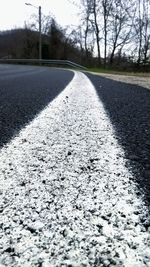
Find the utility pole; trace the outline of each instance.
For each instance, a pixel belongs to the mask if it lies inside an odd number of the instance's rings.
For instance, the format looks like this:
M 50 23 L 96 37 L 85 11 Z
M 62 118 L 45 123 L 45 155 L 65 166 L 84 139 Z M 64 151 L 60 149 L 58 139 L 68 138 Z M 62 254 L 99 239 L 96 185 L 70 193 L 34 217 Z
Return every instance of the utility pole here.
M 39 62 L 42 58 L 42 42 L 41 27 L 41 6 L 38 7 L 33 5 L 29 3 L 25 3 L 26 5 L 31 6 L 39 10 Z
M 42 44 L 41 31 L 41 6 L 39 6 L 39 60 L 43 59 L 42 58 Z

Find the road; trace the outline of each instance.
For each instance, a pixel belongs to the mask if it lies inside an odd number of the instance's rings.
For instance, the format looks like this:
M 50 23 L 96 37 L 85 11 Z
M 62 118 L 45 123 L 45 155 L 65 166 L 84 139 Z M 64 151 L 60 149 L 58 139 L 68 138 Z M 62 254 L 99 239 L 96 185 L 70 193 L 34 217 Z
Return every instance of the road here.
M 1 207 L 0 211 L 2 215 L 1 224 L 0 266 L 23 267 L 39 266 L 43 267 L 58 266 L 90 267 L 109 266 L 141 267 L 150 266 L 149 241 L 150 225 L 148 209 L 149 197 L 148 191 L 149 159 L 149 112 L 150 104 L 149 91 L 142 88 L 114 81 L 93 75 L 63 70 L 34 67 L 5 66 L 7 68 L 1 71 L 0 79 L 3 101 L 7 107 L 9 102 L 11 107 L 2 109 L 2 116 L 8 122 L 5 124 L 6 140 L 1 133 L 0 169 L 1 183 Z
M 51 101 L 62 91 L 73 76 L 73 72 L 66 72 L 62 70 L 54 70 L 50 71 L 46 68 L 22 66 L 4 65 L 0 65 L 0 115 L 1 113 L 0 122 L 0 146 L 7 142 L 27 123 Z

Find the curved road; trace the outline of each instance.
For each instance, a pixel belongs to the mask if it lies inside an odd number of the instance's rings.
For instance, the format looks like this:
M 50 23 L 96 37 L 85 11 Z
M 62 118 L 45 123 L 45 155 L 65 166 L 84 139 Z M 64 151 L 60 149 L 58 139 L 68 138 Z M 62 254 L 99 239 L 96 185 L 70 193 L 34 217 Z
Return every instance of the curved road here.
M 0 65 L 1 115 L 1 135 L 0 166 L 0 227 L 0 267 L 62 267 L 104 267 L 108 266 L 131 267 L 150 267 L 149 243 L 150 239 L 150 220 L 148 211 L 150 166 L 149 161 L 149 137 L 150 129 L 149 125 L 150 91 L 135 86 L 117 82 L 94 75 L 48 68 Z
M 50 102 L 63 90 L 73 77 L 73 72 L 56 69 L 42 68 L 38 67 L 26 66 L 8 65 L 2 64 L 4 65 L 0 65 L 0 146 L 8 142 L 13 136 L 17 134 L 20 129 L 31 120 Z

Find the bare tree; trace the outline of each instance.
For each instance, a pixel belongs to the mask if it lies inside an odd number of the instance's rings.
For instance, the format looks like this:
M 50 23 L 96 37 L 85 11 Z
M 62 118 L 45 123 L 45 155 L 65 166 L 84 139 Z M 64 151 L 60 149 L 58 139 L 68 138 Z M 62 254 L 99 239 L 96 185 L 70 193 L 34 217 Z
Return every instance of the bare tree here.
M 101 59 L 100 44 L 100 31 L 99 27 L 98 18 L 99 9 L 98 0 L 93 0 L 91 1 L 93 5 L 93 10 L 94 22 L 94 26 L 96 38 L 97 49 L 98 53 L 98 65 L 101 65 Z
M 111 30 L 111 34 L 110 41 L 112 48 L 111 47 L 110 62 L 112 65 L 113 61 L 116 50 L 121 48 L 121 50 L 122 50 L 124 46 L 130 43 L 131 34 L 132 30 L 132 24 L 128 15 L 132 6 L 131 5 L 130 1 L 126 1 L 125 5 L 122 0 L 113 0 L 113 4 L 111 10 L 111 27 L 110 25 Z
M 87 38 L 90 31 L 90 33 L 94 32 L 95 36 L 94 41 L 96 41 L 97 52 L 98 56 L 98 65 L 101 65 L 101 60 L 100 43 L 100 39 L 101 41 L 100 34 L 100 30 L 101 26 L 100 21 L 100 1 L 96 0 L 81 0 L 81 2 L 83 7 L 82 22 L 84 19 L 85 23 L 85 36 L 84 40 L 85 42 L 85 46 L 87 46 Z
M 142 14 L 143 16 L 141 9 L 141 1 L 143 0 L 138 0 L 138 6 L 137 4 L 138 12 L 138 16 L 137 20 L 136 27 L 135 27 L 138 38 L 138 58 L 137 62 L 139 65 L 141 61 L 142 47 L 142 35 L 143 25 Z
M 82 4 L 83 4 L 85 8 L 83 14 L 84 14 L 82 20 L 82 26 L 80 27 L 80 31 L 82 31 L 82 35 L 84 46 L 85 51 L 87 59 L 88 59 L 89 54 L 93 53 L 94 45 L 95 41 L 94 34 L 93 21 L 91 17 L 92 15 L 92 5 L 91 1 L 87 0 L 82 0 Z
M 46 34 L 48 33 L 52 23 L 52 21 L 54 18 L 50 12 L 48 15 L 46 15 L 42 14 L 41 18 L 41 22 L 42 30 L 41 28 L 42 34 Z M 29 28 L 33 30 L 39 31 L 39 18 L 38 14 L 35 14 L 35 13 L 31 15 L 31 17 L 30 21 L 27 26 Z
M 137 57 L 137 64 L 139 65 L 143 62 L 145 62 L 145 64 L 148 60 L 148 55 L 150 48 L 150 19 L 149 15 L 150 9 L 150 0 L 137 0 L 139 1 L 135 1 L 136 11 L 135 18 L 134 16 L 133 22 L 135 35 L 134 36 L 134 42 L 136 47 Z
M 142 30 L 143 36 L 143 45 L 142 49 L 143 59 L 144 63 L 147 63 L 148 61 L 148 54 L 150 51 L 150 19 L 149 15 L 150 11 L 150 1 L 148 0 L 143 0 L 143 32 Z
M 108 33 L 109 19 L 110 12 L 112 8 L 113 0 L 102 0 L 102 10 L 104 11 L 102 11 L 104 23 L 104 66 L 106 66 L 107 52 L 107 37 Z

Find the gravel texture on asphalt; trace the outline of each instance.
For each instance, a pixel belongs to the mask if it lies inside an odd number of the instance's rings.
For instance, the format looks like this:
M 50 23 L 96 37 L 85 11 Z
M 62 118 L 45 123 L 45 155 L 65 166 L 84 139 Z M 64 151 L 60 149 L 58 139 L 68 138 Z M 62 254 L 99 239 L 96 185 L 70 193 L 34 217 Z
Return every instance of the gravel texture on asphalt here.
M 52 69 L 44 67 L 27 66 L 7 65 L 3 64 L 2 66 L 0 63 L 0 147 L 7 143 L 11 138 L 17 134 L 22 127 L 23 127 L 31 120 L 51 101 L 66 87 L 73 77 L 73 73 L 71 71 L 67 71 L 59 69 Z
M 126 167 L 128 160 L 116 137 L 114 129 L 102 103 L 99 99 L 91 82 L 84 74 L 76 72 L 72 81 L 58 97 L 52 102 L 9 143 L 1 149 L 0 154 L 1 160 L 0 164 L 1 186 L 1 212 L 3 216 L 0 223 L 1 229 L 0 262 L 1 266 L 18 267 L 51 267 L 55 266 L 82 267 L 97 267 L 110 266 L 139 267 L 150 266 L 150 253 L 149 249 L 150 227 L 144 226 L 142 222 L 148 218 L 148 211 L 143 201 L 142 194 L 137 197 L 138 191 L 132 173 Z
M 142 194 L 144 193 L 146 203 L 150 208 L 150 90 L 144 88 L 139 86 L 118 82 L 108 79 L 100 77 L 93 75 L 88 75 L 88 76 L 94 84 L 98 95 L 101 100 L 102 101 L 113 126 L 115 131 L 115 134 L 119 143 L 123 148 L 125 153 L 125 157 L 129 160 L 128 161 L 127 167 L 132 169 L 134 176 L 135 181 L 140 189 Z M 149 221 L 149 227 L 150 225 L 150 219 Z

